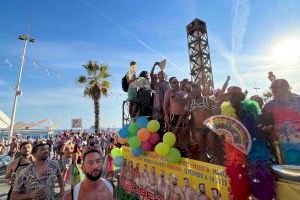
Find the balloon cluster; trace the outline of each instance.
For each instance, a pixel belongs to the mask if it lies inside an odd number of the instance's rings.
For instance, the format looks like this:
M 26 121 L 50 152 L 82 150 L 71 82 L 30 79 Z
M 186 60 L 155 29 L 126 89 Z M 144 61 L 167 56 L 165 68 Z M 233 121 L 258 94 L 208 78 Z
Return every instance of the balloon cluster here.
M 178 163 L 181 159 L 181 154 L 177 148 L 173 147 L 176 141 L 176 137 L 174 133 L 170 132 L 166 132 L 163 136 L 163 142 L 158 143 L 155 147 L 154 151 L 159 155 L 161 156 L 165 156 L 169 162 L 176 163 Z
M 156 120 L 152 120 L 148 121 L 147 117 L 143 116 L 142 116 L 137 119 L 137 121 L 125 126 L 121 129 L 120 130 L 118 134 L 119 136 L 118 141 L 120 144 L 124 144 L 128 143 L 131 148 L 131 151 L 134 156 L 139 156 L 143 154 L 144 152 L 153 150 L 155 145 L 160 141 L 160 137 L 158 133 L 157 132 L 160 128 L 160 123 Z
M 111 151 L 111 155 L 113 159 L 113 162 L 116 167 L 122 167 L 124 164 L 124 156 L 123 158 L 121 149 L 117 148 L 113 148 Z

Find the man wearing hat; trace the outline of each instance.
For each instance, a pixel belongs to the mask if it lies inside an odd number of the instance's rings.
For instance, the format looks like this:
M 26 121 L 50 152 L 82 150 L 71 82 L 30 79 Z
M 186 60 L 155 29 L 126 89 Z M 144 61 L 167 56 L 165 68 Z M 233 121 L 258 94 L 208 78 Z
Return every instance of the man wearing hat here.
M 34 159 L 32 155 L 31 154 L 32 150 L 32 146 L 31 142 L 27 141 L 23 142 L 20 145 L 21 156 L 10 162 L 6 169 L 5 178 L 7 184 L 11 186 L 10 190 L 9 190 L 7 199 L 10 199 L 11 194 L 13 187 L 15 179 L 22 170 L 24 169 L 33 162 L 34 162 Z

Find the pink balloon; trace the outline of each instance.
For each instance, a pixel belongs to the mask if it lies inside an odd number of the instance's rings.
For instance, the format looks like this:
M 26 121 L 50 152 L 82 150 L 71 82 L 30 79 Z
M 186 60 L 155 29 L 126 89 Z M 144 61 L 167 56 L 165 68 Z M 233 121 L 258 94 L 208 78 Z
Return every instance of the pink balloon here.
M 148 141 L 142 141 L 142 149 L 145 151 L 152 151 L 154 149 L 154 145 L 152 144 Z
M 157 133 L 151 133 L 149 139 L 148 140 L 150 143 L 155 145 L 156 144 L 160 141 L 160 135 Z

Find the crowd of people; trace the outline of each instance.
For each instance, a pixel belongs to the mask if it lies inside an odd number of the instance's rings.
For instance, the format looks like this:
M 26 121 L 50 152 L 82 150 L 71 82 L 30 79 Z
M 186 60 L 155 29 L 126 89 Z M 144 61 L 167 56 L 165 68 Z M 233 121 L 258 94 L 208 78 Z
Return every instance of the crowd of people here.
M 42 139 L 23 139 L 18 136 L 13 137 L 11 143 L 2 145 L 8 147 L 7 154 L 11 156 L 13 159 L 6 168 L 5 181 L 10 187 L 7 199 L 11 199 L 16 200 L 21 199 L 85 199 L 92 198 L 100 194 L 107 199 L 113 199 L 113 190 L 112 183 L 113 179 L 112 160 L 109 153 L 113 147 L 118 146 L 117 141 L 117 136 L 115 131 L 105 130 L 98 133 L 92 134 L 85 132 L 63 131 L 54 136 L 51 136 L 48 140 Z M 71 191 L 65 192 L 66 185 L 71 185 Z M 58 182 L 59 190 L 59 194 L 55 187 Z M 93 193 L 88 192 L 93 189 Z
M 136 76 L 137 70 L 137 65 L 135 61 L 132 61 L 126 76 L 127 85 L 122 82 L 123 90 L 127 91 L 130 104 L 129 109 L 129 114 L 133 120 L 140 116 L 147 116 L 160 122 L 161 127 L 160 132 L 173 131 L 176 135 L 177 140 L 176 146 L 184 156 L 198 160 L 212 163 L 220 165 L 224 165 L 224 154 L 222 144 L 224 137 L 218 136 L 207 128 L 203 123 L 207 118 L 216 115 L 221 114 L 221 108 L 223 103 L 227 101 L 231 103 L 236 113 L 240 112 L 242 102 L 247 98 L 256 101 L 261 110 L 260 121 L 258 126 L 262 129 L 269 141 L 269 147 L 272 151 L 274 163 L 300 164 L 300 156 L 296 155 L 300 153 L 300 97 L 296 94 L 291 92 L 291 88 L 287 80 L 283 79 L 277 79 L 273 73 L 269 71 L 268 78 L 271 83 L 270 89 L 273 97 L 267 101 L 262 97 L 258 95 L 247 97 L 248 91 L 244 91 L 238 86 L 232 86 L 228 87 L 230 80 L 230 76 L 227 77 L 221 89 L 217 89 L 211 90 L 211 81 L 204 76 L 200 82 L 194 83 L 186 79 L 179 81 L 175 76 L 168 79 L 166 74 L 162 69 L 156 74 L 155 69 L 160 63 L 155 62 L 151 70 L 150 74 L 146 71 L 142 71 L 138 77 Z
M 111 183 L 105 179 L 109 178 L 112 182 L 114 176 L 112 160 L 109 154 L 112 148 L 120 146 L 116 132 L 111 130 L 107 130 L 92 134 L 85 132 L 62 131 L 46 140 L 36 139 L 32 141 L 29 137 L 25 140 L 18 136 L 13 137 L 10 143 L 0 142 L 0 152 L 9 154 L 13 160 L 6 169 L 5 182 L 11 186 L 7 199 L 92 199 L 99 195 L 106 199 L 113 199 L 113 188 Z M 227 77 L 221 89 L 210 90 L 211 83 L 208 79 L 202 80 L 205 84 L 194 83 L 186 79 L 180 81 L 175 77 L 167 78 L 166 73 L 161 69 L 156 75 L 155 70 L 159 63 L 154 63 L 150 73 L 143 70 L 137 78 L 137 64 L 133 61 L 127 74 L 122 82 L 123 89 L 127 92 L 130 103 L 129 110 L 130 116 L 134 121 L 139 116 L 147 116 L 160 122 L 160 134 L 170 130 L 176 134 L 176 148 L 180 150 L 184 157 L 220 165 L 224 165 L 224 151 L 222 147 L 224 139 L 211 131 L 202 123 L 208 118 L 222 113 L 222 104 L 229 101 L 238 117 L 242 102 L 247 98 L 247 92 L 236 86 L 229 86 L 230 76 Z M 300 165 L 300 97 L 296 94 L 291 92 L 291 87 L 286 79 L 277 79 L 271 71 L 267 76 L 271 82 L 272 99 L 268 101 L 257 95 L 248 98 L 256 102 L 261 110 L 258 126 L 268 140 L 268 144 L 273 157 L 272 163 Z M 166 199 L 207 199 L 205 192 L 205 185 L 199 182 L 199 192 L 194 191 L 189 185 L 189 179 L 185 178 L 183 188 L 177 185 L 178 177 L 174 174 L 167 179 L 162 169 L 158 176 L 153 168 L 149 173 L 146 164 L 143 171 L 138 163 L 134 169 L 132 162 L 128 161 L 121 172 L 120 176 L 152 191 L 162 196 Z M 212 188 L 212 193 L 215 199 L 220 199 L 220 192 Z M 66 192 L 64 187 L 68 184 L 72 186 L 70 191 Z M 54 189 L 57 182 L 59 186 L 59 193 Z

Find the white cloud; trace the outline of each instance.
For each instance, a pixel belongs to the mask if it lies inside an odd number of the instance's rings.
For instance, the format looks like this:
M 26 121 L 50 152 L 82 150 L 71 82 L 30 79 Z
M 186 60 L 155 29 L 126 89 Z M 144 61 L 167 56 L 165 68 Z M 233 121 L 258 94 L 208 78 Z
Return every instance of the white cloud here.
M 244 37 L 247 29 L 248 19 L 250 15 L 251 11 L 250 6 L 250 0 L 235 0 L 233 6 L 233 15 L 232 36 L 232 44 L 231 46 L 232 56 L 229 62 L 231 65 L 232 70 L 234 74 L 239 81 L 242 87 L 245 88 L 245 84 L 237 68 L 238 64 L 239 64 L 236 59 L 241 51 L 242 51 L 244 41 Z

